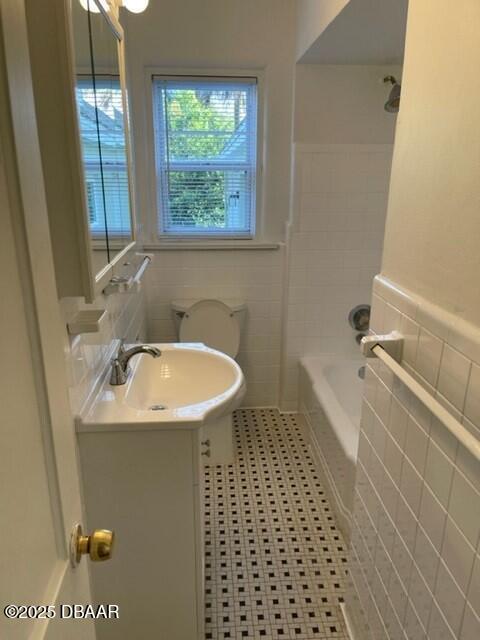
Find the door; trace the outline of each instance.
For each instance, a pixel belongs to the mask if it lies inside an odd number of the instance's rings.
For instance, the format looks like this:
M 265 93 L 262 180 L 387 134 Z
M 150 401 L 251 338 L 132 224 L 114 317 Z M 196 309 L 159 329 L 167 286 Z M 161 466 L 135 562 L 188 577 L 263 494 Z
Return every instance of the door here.
M 56 294 L 52 256 L 34 110 L 23 4 L 23 0 L 0 0 L 0 454 L 0 639 L 95 640 L 93 620 L 61 619 L 59 604 L 91 603 L 87 561 L 83 560 L 77 568 L 71 568 L 68 554 L 70 531 L 74 523 L 83 520 L 76 455 L 74 425 L 69 405 L 63 349 L 63 332 Z M 24 619 L 8 619 L 6 613 L 15 614 L 7 605 L 55 605 L 55 617 L 37 619 L 34 609 L 26 610 Z

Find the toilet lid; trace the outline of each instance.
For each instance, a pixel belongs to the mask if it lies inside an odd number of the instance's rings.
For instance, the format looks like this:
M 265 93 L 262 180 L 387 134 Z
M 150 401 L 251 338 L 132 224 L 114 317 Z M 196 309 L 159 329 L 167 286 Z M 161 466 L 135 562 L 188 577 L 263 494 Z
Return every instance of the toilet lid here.
M 238 352 L 240 339 L 240 331 L 239 326 L 230 308 L 218 300 L 202 300 L 197 302 L 185 313 L 181 322 L 179 335 L 181 342 L 201 342 L 210 347 L 218 350 L 232 357 L 236 356 Z

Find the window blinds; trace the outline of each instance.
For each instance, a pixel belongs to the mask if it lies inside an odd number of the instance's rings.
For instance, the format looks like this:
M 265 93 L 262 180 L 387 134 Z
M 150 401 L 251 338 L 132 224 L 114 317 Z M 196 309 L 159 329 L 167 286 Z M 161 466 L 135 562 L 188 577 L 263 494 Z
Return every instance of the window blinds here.
M 257 137 L 257 93 L 256 78 L 181 78 L 154 76 L 153 81 L 153 100 L 155 131 L 155 153 L 160 230 L 166 234 L 190 236 L 221 236 L 250 237 L 254 234 Z
M 126 235 L 130 235 L 130 208 L 128 174 L 126 155 L 122 95 L 118 76 L 95 76 L 95 87 L 90 76 L 77 76 L 76 95 L 86 186 L 88 212 L 90 227 L 93 234 L 104 235 L 106 226 L 110 237 Z

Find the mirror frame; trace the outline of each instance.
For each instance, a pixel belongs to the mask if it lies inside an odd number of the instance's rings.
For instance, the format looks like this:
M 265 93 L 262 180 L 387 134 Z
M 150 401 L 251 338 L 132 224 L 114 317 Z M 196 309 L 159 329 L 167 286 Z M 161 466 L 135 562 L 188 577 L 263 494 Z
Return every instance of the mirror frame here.
M 131 236 L 131 241 L 127 244 L 97 273 L 93 273 L 93 263 L 91 259 L 92 243 L 88 220 L 88 212 L 84 198 L 84 218 L 88 233 L 89 241 L 88 246 L 90 262 L 90 269 L 94 282 L 94 296 L 100 295 L 114 274 L 115 268 L 126 255 L 136 247 L 137 239 L 134 181 L 133 176 L 132 147 L 130 131 L 129 105 L 127 88 L 124 46 L 124 31 L 110 4 L 108 11 L 99 0 L 89 0 L 95 3 L 117 41 L 117 49 L 120 85 L 122 94 L 123 115 L 125 135 L 125 145 L 129 193 Z M 82 189 L 85 190 L 85 175 L 82 161 L 81 166 L 81 177 Z M 71 40 L 70 45 L 73 63 L 75 59 L 73 44 L 73 32 L 71 32 Z M 73 68 L 72 79 L 72 85 L 73 95 L 75 95 L 75 68 Z M 77 135 L 79 136 L 79 128 L 77 119 Z M 105 232 L 108 234 L 108 227 Z

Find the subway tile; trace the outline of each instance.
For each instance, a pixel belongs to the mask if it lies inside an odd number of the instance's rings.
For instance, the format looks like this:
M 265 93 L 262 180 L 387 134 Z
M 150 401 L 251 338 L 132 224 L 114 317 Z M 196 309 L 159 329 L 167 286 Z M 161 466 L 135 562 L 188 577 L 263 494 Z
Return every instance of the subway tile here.
M 448 509 L 448 513 L 473 547 L 477 548 L 480 530 L 480 495 L 460 471 L 457 468 L 454 473 Z
M 443 345 L 442 341 L 431 333 L 422 328 L 420 328 L 419 339 L 415 367 L 418 373 L 431 385 L 436 386 L 440 365 Z
M 400 331 L 404 338 L 403 356 L 403 360 L 412 366 L 415 366 L 418 346 L 420 328 L 418 324 L 406 315 L 402 315 L 400 327 Z
M 423 483 L 422 477 L 419 474 L 411 462 L 406 457 L 403 461 L 400 483 L 400 490 L 407 504 L 414 514 L 417 514 L 420 506 Z
M 416 516 L 412 511 L 404 499 L 400 497 L 397 502 L 397 507 L 395 523 L 399 533 L 409 552 L 413 554 L 415 549 L 417 533 L 417 521 Z
M 475 557 L 475 551 L 450 517 L 447 517 L 441 555 L 446 565 L 463 593 L 466 594 L 472 573 Z
M 427 457 L 425 467 L 425 481 L 441 504 L 446 508 L 448 504 L 454 469 L 452 462 L 442 452 L 432 440 L 430 440 L 427 453 Z
M 415 547 L 413 555 L 414 559 L 426 582 L 428 587 L 433 591 L 434 589 L 438 566 L 440 557 L 432 543 L 420 525 L 417 527 L 416 534 Z
M 380 380 L 377 385 L 376 391 L 374 408 L 378 416 L 384 425 L 388 425 L 390 412 L 390 408 L 392 397 L 390 391 L 386 385 Z
M 405 444 L 405 453 L 417 471 L 422 477 L 424 471 L 428 446 L 428 435 L 417 423 L 410 415 L 408 422 L 407 432 Z
M 448 429 L 443 423 L 434 416 L 432 416 L 430 427 L 430 438 L 450 461 L 455 461 L 457 456 L 458 446 L 458 440 Z M 442 406 L 448 410 L 460 423 L 462 419 L 461 415 L 457 413 L 455 409 L 441 396 L 437 394 L 436 398 Z
M 402 290 L 391 281 L 380 275 L 375 278 L 374 285 L 374 291 L 385 300 L 397 308 L 397 309 L 415 321 L 418 307 L 418 302 L 408 294 Z
M 434 601 L 432 608 L 427 632 L 428 636 L 428 640 L 459 640 L 454 633 L 448 624 L 438 604 Z
M 407 604 L 404 626 L 405 633 L 408 639 L 409 640 L 426 640 L 426 634 L 414 607 L 410 601 Z
M 437 551 L 441 551 L 444 532 L 446 519 L 446 511 L 427 486 L 424 486 L 418 515 L 419 521 L 425 532 Z
M 463 474 L 474 486 L 478 485 L 480 476 L 480 461 L 475 458 L 472 453 L 463 446 L 459 444 L 458 448 L 456 460 L 455 459 L 456 465 Z M 480 432 L 472 425 L 467 422 L 469 421 L 464 421 L 464 426 L 476 437 L 480 439 Z
M 476 613 L 477 616 L 480 617 L 480 556 L 477 551 L 474 561 L 470 582 L 468 588 L 467 598 L 470 604 Z
M 466 395 L 468 379 L 470 374 L 471 362 L 464 356 L 446 344 L 443 350 L 438 381 L 438 391 L 459 410 L 463 410 L 464 403 Z
M 400 331 L 402 322 L 402 314 L 393 306 L 387 303 L 384 308 L 383 329 L 383 333 L 390 333 L 394 331 Z
M 397 572 L 400 579 L 404 585 L 408 584 L 410 576 L 413 560 L 411 555 L 403 541 L 401 535 L 396 535 L 393 545 L 391 557 L 394 567 Z
M 475 425 L 480 429 L 480 366 L 473 363 L 472 367 L 466 395 L 465 412 L 466 417 Z
M 390 580 L 388 586 L 388 593 L 394 609 L 400 621 L 404 620 L 405 613 L 408 595 L 404 585 L 398 573 L 395 568 L 393 568 L 390 576 Z
M 464 616 L 460 636 L 461 640 L 477 640 L 480 636 L 480 617 L 476 614 L 468 602 L 465 609 Z
M 406 410 L 396 397 L 392 396 L 388 426 L 389 433 L 401 449 L 404 447 L 408 423 L 408 414 Z
M 399 487 L 402 468 L 403 458 L 403 453 L 391 436 L 387 435 L 386 440 L 386 444 L 384 456 L 384 462 L 385 466 L 396 485 Z
M 384 319 L 386 304 L 380 296 L 372 295 L 372 304 L 370 322 L 370 329 L 376 334 L 382 334 L 384 325 Z
M 434 593 L 436 600 L 448 624 L 452 630 L 455 636 L 459 635 L 465 604 L 465 599 L 445 564 L 441 559 L 439 564 L 436 583 Z
M 428 622 L 433 601 L 433 595 L 426 583 L 421 572 L 415 563 L 412 563 L 412 568 L 408 585 L 408 598 L 414 603 L 416 612 L 424 628 L 427 628 Z

